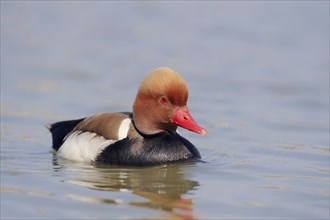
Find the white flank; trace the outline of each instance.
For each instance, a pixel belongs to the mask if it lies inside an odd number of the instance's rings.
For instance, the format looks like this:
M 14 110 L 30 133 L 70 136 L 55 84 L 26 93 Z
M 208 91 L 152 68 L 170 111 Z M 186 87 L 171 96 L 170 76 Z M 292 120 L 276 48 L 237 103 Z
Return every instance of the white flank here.
M 119 127 L 118 132 L 118 139 L 120 140 L 126 138 L 128 133 L 129 127 L 131 123 L 131 119 L 127 118 L 123 120 L 122 121 Z
M 84 162 L 90 162 L 95 161 L 96 158 L 103 149 L 109 145 L 115 142 L 114 140 L 108 140 L 103 137 L 91 132 L 84 132 L 76 131 L 66 136 L 65 141 L 59 149 L 57 153 L 58 156 L 69 160 Z

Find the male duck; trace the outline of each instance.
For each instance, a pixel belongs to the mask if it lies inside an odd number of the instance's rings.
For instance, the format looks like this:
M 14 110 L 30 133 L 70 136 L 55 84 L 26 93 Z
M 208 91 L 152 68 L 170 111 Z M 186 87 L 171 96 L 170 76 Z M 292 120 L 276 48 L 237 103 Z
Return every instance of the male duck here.
M 139 88 L 133 107 L 133 113 L 128 112 L 112 113 L 100 113 L 86 118 L 74 120 L 58 122 L 50 125 L 49 129 L 52 134 L 53 144 L 53 149 L 57 151 L 57 156 L 71 160 L 78 161 L 85 161 L 97 164 L 107 164 L 131 166 L 141 166 L 156 165 L 185 160 L 190 159 L 200 159 L 201 157 L 199 152 L 195 146 L 176 132 L 178 126 L 205 136 L 207 131 L 198 125 L 191 116 L 186 105 L 188 97 L 188 89 L 186 84 L 182 78 L 175 72 L 168 68 L 158 68 L 151 72 L 142 82 Z

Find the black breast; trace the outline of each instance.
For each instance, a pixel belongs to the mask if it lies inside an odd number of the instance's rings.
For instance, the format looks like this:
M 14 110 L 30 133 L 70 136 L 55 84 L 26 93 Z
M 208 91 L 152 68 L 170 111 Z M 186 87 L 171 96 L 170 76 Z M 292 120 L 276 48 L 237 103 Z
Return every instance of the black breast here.
M 176 133 L 163 132 L 156 135 L 150 136 L 146 136 L 139 138 L 126 138 L 106 147 L 98 157 L 95 162 L 101 164 L 125 165 L 130 166 L 145 166 L 165 164 L 182 160 L 195 159 L 199 159 L 201 158 L 200 154 L 193 144 L 192 144 L 187 140 Z

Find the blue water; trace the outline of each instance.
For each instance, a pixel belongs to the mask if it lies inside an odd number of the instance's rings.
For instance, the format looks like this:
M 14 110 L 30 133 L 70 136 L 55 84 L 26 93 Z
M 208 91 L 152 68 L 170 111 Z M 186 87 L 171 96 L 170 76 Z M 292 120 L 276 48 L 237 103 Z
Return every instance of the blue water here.
M 329 219 L 330 179 L 329 156 L 329 1 L 202 1 L 189 2 L 109 1 L 1 1 L 1 219 L 245 219 Z M 205 163 L 187 163 L 145 168 L 109 167 L 94 167 L 89 164 L 74 163 L 57 159 L 51 151 L 51 137 L 44 125 L 61 120 L 80 118 L 104 111 L 114 112 L 131 110 L 138 86 L 145 74 L 159 66 L 168 66 L 179 72 L 189 85 L 190 95 L 188 103 L 190 111 L 197 121 L 209 131 L 205 138 L 180 129 L 181 134 L 193 142 L 200 151 Z

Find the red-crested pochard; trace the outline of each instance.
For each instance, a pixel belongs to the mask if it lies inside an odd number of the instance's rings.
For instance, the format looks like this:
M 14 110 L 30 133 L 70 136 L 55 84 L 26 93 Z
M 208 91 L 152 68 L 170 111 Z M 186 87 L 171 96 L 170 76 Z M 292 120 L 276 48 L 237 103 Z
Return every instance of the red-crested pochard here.
M 168 68 L 157 68 L 144 78 L 140 86 L 133 107 L 133 112 L 107 113 L 100 113 L 86 118 L 74 120 L 58 122 L 50 125 L 49 129 L 52 134 L 53 144 L 53 149 L 57 151 L 57 156 L 71 160 L 91 162 L 97 164 L 106 164 L 136 166 L 141 166 L 156 165 L 191 159 L 200 159 L 201 157 L 199 152 L 192 143 L 178 134 L 176 130 L 178 126 L 202 135 L 206 135 L 207 131 L 198 125 L 190 114 L 187 107 L 188 91 L 187 85 L 181 77 L 175 72 Z

